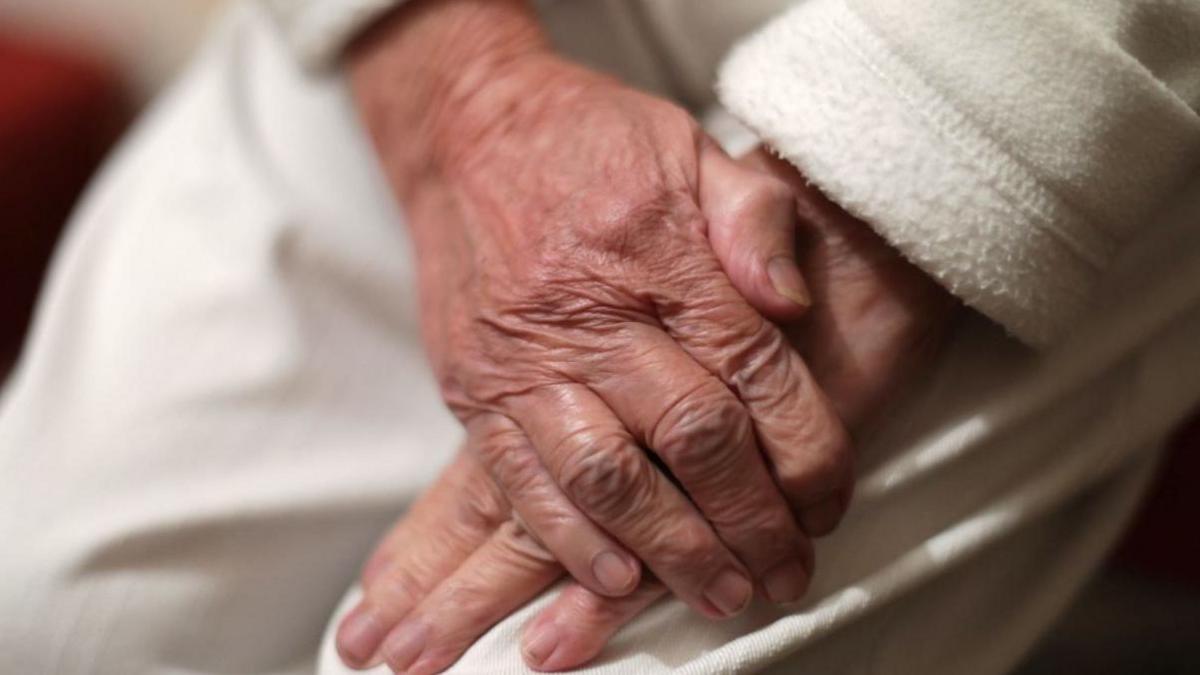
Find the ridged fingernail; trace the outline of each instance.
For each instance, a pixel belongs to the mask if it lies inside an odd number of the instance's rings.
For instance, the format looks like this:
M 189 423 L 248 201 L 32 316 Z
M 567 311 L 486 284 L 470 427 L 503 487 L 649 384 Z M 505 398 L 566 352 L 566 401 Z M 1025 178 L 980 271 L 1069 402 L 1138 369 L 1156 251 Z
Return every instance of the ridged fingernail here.
M 530 662 L 538 665 L 542 664 L 549 658 L 556 648 L 560 640 L 559 628 L 552 622 L 547 622 L 533 628 L 531 633 L 527 635 L 523 641 L 522 651 Z
M 621 556 L 611 551 L 603 551 L 593 559 L 592 566 L 593 573 L 600 585 L 611 594 L 618 595 L 624 594 L 632 590 L 636 582 L 637 570 Z
M 731 569 L 722 572 L 708 585 L 703 596 L 723 614 L 728 617 L 735 615 L 745 608 L 748 604 L 753 591 L 752 586 L 746 577 Z
M 777 256 L 769 261 L 767 265 L 767 274 L 775 291 L 781 296 L 800 306 L 807 307 L 811 305 L 811 297 L 806 283 L 794 260 L 787 256 Z
M 399 672 L 405 671 L 417 661 L 423 651 L 428 638 L 429 630 L 425 624 L 406 621 L 396 628 L 389 636 L 383 647 L 382 652 L 385 660 L 390 667 Z
M 809 575 L 799 560 L 790 560 L 782 563 L 771 569 L 763 578 L 763 587 L 767 598 L 773 602 L 782 604 L 794 602 L 800 599 L 806 589 Z
M 353 665 L 365 665 L 373 655 L 386 633 L 386 628 L 370 609 L 363 605 L 359 605 L 346 616 L 338 629 L 336 644 L 342 657 Z

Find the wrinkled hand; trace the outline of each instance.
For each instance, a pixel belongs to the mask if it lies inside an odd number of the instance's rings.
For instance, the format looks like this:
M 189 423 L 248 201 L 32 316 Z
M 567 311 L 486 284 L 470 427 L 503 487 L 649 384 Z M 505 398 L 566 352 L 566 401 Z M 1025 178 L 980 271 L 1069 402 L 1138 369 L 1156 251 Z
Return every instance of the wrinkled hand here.
M 361 580 L 367 600 L 344 619 L 338 642 L 370 603 L 390 606 L 398 618 L 379 655 L 397 672 L 428 673 L 446 668 L 489 627 L 528 601 L 561 575 L 562 569 L 550 553 L 513 519 L 503 496 L 468 450 L 379 546 Z M 955 304 L 953 298 L 900 256 L 866 226 L 830 202 L 786 164 L 757 153 L 744 161 L 785 181 L 795 189 L 801 218 L 798 246 L 815 303 L 806 318 L 789 326 L 789 335 L 806 356 L 821 387 L 829 392 L 835 409 L 855 427 L 881 408 L 906 373 L 918 368 L 932 356 Z M 668 591 L 658 581 L 646 577 L 633 593 L 620 598 L 606 597 L 578 583 L 571 584 L 526 628 L 523 649 L 528 665 L 544 671 L 575 667 L 594 657 L 618 628 Z M 714 249 L 727 244 L 714 240 Z
M 389 176 L 403 203 L 417 252 L 424 338 L 445 399 L 469 431 L 472 449 L 528 529 L 574 577 L 597 593 L 619 596 L 637 588 L 641 561 L 677 596 L 711 618 L 732 616 L 748 604 L 756 581 L 765 596 L 780 603 L 798 599 L 808 584 L 812 535 L 828 532 L 842 515 L 852 483 L 852 455 L 840 420 L 781 331 L 746 300 L 775 317 L 800 314 L 808 303 L 793 251 L 795 213 L 786 183 L 733 162 L 705 136 L 685 110 L 556 57 L 524 35 L 507 56 L 458 60 L 418 115 L 396 113 L 394 104 L 418 86 L 406 79 L 400 91 L 387 94 L 406 60 L 394 55 L 395 35 L 364 45 L 355 60 L 354 85 Z M 397 615 L 391 604 L 374 602 L 347 654 L 362 661 Z M 443 2 L 397 20 L 400 37 L 443 15 L 456 4 Z M 757 236 L 720 257 L 709 240 L 738 241 L 738 227 L 755 221 Z M 503 3 L 465 3 L 468 20 Z M 652 463 L 644 448 L 664 463 L 682 490 Z M 441 35 L 436 44 L 464 44 L 463 38 Z
M 764 171 L 786 182 L 795 193 L 800 226 L 797 238 L 798 258 L 811 287 L 814 300 L 811 310 L 800 320 L 784 325 L 789 340 L 803 354 L 822 390 L 826 392 L 843 422 L 852 430 L 864 426 L 893 400 L 896 388 L 931 360 L 941 343 L 947 324 L 959 302 L 917 267 L 911 264 L 868 226 L 832 202 L 787 162 L 773 157 L 760 149 L 739 160 L 743 165 Z

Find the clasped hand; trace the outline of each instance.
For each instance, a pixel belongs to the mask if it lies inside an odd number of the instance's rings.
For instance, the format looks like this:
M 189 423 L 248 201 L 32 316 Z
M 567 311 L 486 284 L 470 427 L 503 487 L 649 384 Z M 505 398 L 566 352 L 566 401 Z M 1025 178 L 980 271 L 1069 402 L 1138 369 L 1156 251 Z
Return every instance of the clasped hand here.
M 354 68 L 354 87 L 417 246 L 424 338 L 446 402 L 468 430 L 467 451 L 383 544 L 364 576 L 365 599 L 342 624 L 338 640 L 343 659 L 358 667 L 383 657 L 396 671 L 432 672 L 448 666 L 481 632 L 566 571 L 580 584 L 568 592 L 598 608 L 611 601 L 606 620 L 555 659 L 564 635 L 542 631 L 528 641 L 530 661 L 545 668 L 573 665 L 595 653 L 615 628 L 665 589 L 708 617 L 724 618 L 742 611 L 755 591 L 779 604 L 800 599 L 814 571 L 810 538 L 833 530 L 851 498 L 853 455 L 839 412 L 856 416 L 870 396 L 853 383 L 840 411 L 822 390 L 812 370 L 775 322 L 791 322 L 808 311 L 812 294 L 796 264 L 797 194 L 828 207 L 803 181 L 762 157 L 741 164 L 727 157 L 681 108 L 559 59 L 534 40 L 503 60 L 490 57 L 443 87 L 424 112 L 398 113 L 379 96 L 396 77 L 398 58 L 385 40 L 364 48 Z M 888 350 L 848 355 L 826 349 L 822 369 L 852 380 L 864 365 L 889 376 L 901 366 L 893 347 L 923 332 L 900 320 Z M 922 276 L 888 292 L 935 297 Z M 867 296 L 850 311 L 869 314 L 875 298 Z M 889 266 L 908 271 L 897 256 L 883 256 Z

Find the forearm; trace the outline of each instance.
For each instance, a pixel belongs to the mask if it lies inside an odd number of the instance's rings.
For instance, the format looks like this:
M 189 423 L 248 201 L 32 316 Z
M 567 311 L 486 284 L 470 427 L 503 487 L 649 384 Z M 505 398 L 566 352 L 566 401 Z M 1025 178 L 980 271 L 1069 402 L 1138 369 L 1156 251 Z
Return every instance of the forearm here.
M 352 94 L 367 127 L 384 162 L 399 191 L 407 192 L 418 175 L 433 168 L 474 130 L 489 124 L 480 117 L 494 118 L 498 111 L 478 98 L 500 99 L 505 88 L 504 72 L 516 62 L 548 51 L 548 42 L 535 14 L 525 0 L 420 0 L 402 6 L 354 43 L 347 54 Z

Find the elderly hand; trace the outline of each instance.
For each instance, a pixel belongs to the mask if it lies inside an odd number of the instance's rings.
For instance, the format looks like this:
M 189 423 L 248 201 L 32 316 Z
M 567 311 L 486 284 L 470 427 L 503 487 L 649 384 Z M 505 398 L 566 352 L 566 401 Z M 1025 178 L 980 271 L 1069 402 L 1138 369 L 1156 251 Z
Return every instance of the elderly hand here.
M 385 539 L 363 571 L 364 601 L 344 619 L 337 640 L 345 658 L 344 634 L 369 607 L 389 607 L 394 620 L 378 654 L 397 672 L 428 673 L 446 669 L 489 627 L 539 593 L 563 572 L 553 557 L 512 518 L 507 502 L 468 451 Z M 827 200 L 787 165 L 756 152 L 745 164 L 770 172 L 794 188 L 801 217 L 799 251 L 813 293 L 813 311 L 788 328 L 794 342 L 802 346 L 820 386 L 830 393 L 833 406 L 853 426 L 860 425 L 883 405 L 906 373 L 919 367 L 933 355 L 955 303 L 952 297 L 902 258 L 868 227 Z M 633 593 L 621 598 L 606 597 L 578 583 L 570 585 L 526 628 L 523 650 L 530 666 L 546 671 L 577 667 L 595 656 L 616 630 L 667 591 L 653 579 L 645 579 Z M 768 234 L 746 226 L 740 241 Z M 714 240 L 714 248 L 738 244 Z M 352 657 L 346 661 L 360 666 L 364 662 Z
M 755 580 L 768 598 L 785 603 L 799 598 L 808 583 L 811 548 L 805 535 L 828 532 L 842 515 L 852 482 L 852 455 L 841 422 L 782 333 L 746 300 L 775 318 L 799 315 L 808 303 L 793 251 L 795 215 L 790 191 L 783 181 L 735 164 L 708 139 L 684 110 L 553 56 L 521 2 L 443 0 L 409 5 L 355 51 L 352 67 L 353 90 L 406 215 L 416 247 L 426 343 L 446 401 L 466 427 L 479 458 L 527 527 L 581 583 L 601 594 L 621 596 L 638 586 L 641 561 L 680 598 L 710 617 L 733 616 L 749 603 Z M 396 615 L 381 604 L 362 617 L 352 653 L 364 659 Z M 754 221 L 758 235 L 719 258 L 709 240 L 736 241 L 739 225 Z M 668 467 L 682 489 L 656 468 L 642 448 L 649 449 Z

